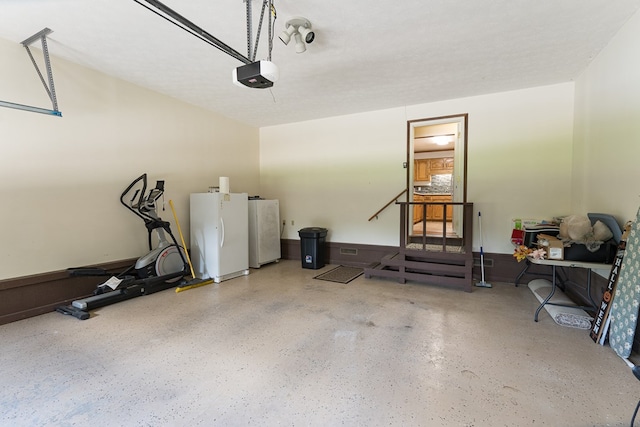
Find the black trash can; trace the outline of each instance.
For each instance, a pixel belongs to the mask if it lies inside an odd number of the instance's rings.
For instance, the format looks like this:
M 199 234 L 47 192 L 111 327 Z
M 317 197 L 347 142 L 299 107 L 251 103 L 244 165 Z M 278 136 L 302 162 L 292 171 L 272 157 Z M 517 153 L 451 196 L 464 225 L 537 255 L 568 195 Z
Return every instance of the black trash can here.
M 315 269 L 319 269 L 325 266 L 325 238 L 327 234 L 327 229 L 316 227 L 310 227 L 299 230 L 302 268 Z

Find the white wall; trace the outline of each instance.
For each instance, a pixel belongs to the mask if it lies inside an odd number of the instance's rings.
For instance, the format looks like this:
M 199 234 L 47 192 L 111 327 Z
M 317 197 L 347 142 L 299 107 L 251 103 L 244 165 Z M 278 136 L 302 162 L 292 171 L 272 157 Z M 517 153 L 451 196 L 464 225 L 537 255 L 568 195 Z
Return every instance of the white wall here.
M 167 200 L 173 199 L 187 243 L 189 226 L 188 198 L 190 193 L 206 191 L 209 185 L 217 185 L 219 176 L 229 176 L 232 192 L 259 193 L 259 157 L 258 130 L 238 123 L 204 110 L 56 58 L 52 53 L 52 65 L 61 118 L 0 107 L 0 181 L 2 240 L 0 247 L 0 279 L 64 269 L 69 267 L 137 257 L 147 251 L 147 235 L 143 222 L 124 208 L 119 201 L 120 194 L 133 179 L 146 172 L 153 187 L 157 179 L 166 179 L 166 210 L 158 212 L 163 219 L 174 221 Z M 51 104 L 23 46 L 0 39 L 0 100 L 51 108 Z M 34 49 L 34 57 L 39 58 L 40 52 Z
M 283 238 L 297 239 L 297 229 L 308 226 L 328 227 L 330 241 L 397 246 L 399 234 L 399 209 L 395 206 L 382 213 L 377 221 L 366 222 L 370 216 L 405 187 L 406 171 L 401 165 L 406 158 L 407 120 L 468 113 L 468 201 L 482 212 L 485 252 L 511 253 L 513 248 L 510 242 L 511 219 L 517 217 L 547 218 L 570 212 L 571 159 L 573 131 L 573 83 L 556 85 L 406 107 L 263 128 L 260 132 L 261 190 L 266 196 L 281 199 L 281 214 L 284 219 L 295 220 L 295 226 L 287 225 Z M 476 251 L 480 245 L 476 237 Z
M 331 241 L 396 246 L 398 239 L 398 208 L 394 206 L 369 223 L 366 219 L 405 187 L 406 120 L 469 113 L 468 199 L 483 213 L 484 248 L 487 252 L 512 253 L 509 237 L 512 217 L 547 217 L 569 213 L 606 212 L 614 214 L 620 222 L 633 218 L 640 202 L 637 186 L 640 176 L 635 164 L 640 155 L 640 60 L 635 50 L 640 41 L 640 14 L 635 15 L 575 82 L 535 88 L 263 128 L 258 131 L 206 111 L 52 57 L 62 119 L 0 107 L 0 188 L 3 243 L 0 250 L 0 279 L 137 256 L 146 249 L 146 233 L 140 221 L 119 205 L 118 198 L 123 188 L 142 172 L 167 181 L 167 199 L 175 200 L 183 229 L 188 231 L 188 194 L 216 184 L 219 176 L 230 176 L 232 190 L 281 199 L 281 215 L 287 222 L 282 238 L 298 239 L 297 230 L 308 225 L 329 227 Z M 49 102 L 23 47 L 0 39 L 0 100 L 48 107 Z M 166 220 L 172 217 L 168 210 L 160 213 Z M 476 227 L 475 250 L 479 243 Z
M 281 199 L 284 218 L 295 218 L 296 226 L 285 229 L 284 238 L 297 238 L 296 230 L 303 226 L 314 225 L 330 227 L 330 241 L 395 245 L 398 237 L 398 211 L 396 207 L 383 213 L 378 221 L 367 223 L 366 218 L 404 186 L 405 172 L 396 166 L 406 158 L 406 120 L 469 113 L 468 176 L 468 198 L 483 215 L 484 247 L 487 252 L 511 253 L 513 249 L 508 239 L 512 217 L 545 218 L 574 213 L 602 212 L 614 214 L 621 224 L 635 217 L 640 201 L 639 193 L 640 171 L 636 163 L 640 156 L 640 56 L 636 54 L 640 39 L 640 13 L 635 14 L 596 58 L 576 82 L 427 104 L 260 129 L 262 192 Z M 479 241 L 476 227 L 475 250 Z
M 575 114 L 575 138 L 572 210 L 578 212 L 599 212 L 613 214 L 620 224 L 635 218 L 640 202 L 640 168 L 638 164 L 640 157 L 640 56 L 637 49 L 640 44 L 640 13 L 636 13 L 617 34 L 576 81 Z
M 403 167 L 406 157 L 406 122 L 404 109 L 393 109 L 264 128 L 260 130 L 261 191 L 265 197 L 280 199 L 281 218 L 287 221 L 282 238 L 297 239 L 299 229 L 312 226 L 329 228 L 328 240 L 369 244 L 398 244 L 398 207 L 394 206 L 380 215 L 378 220 L 368 221 L 371 216 L 394 197 L 406 188 L 406 171 Z

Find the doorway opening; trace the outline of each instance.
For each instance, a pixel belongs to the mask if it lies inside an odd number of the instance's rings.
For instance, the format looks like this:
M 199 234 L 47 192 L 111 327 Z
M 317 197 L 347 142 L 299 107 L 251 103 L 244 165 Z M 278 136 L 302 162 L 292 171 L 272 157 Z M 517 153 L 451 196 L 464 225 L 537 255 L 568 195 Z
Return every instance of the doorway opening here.
M 437 203 L 466 202 L 467 128 L 468 114 L 456 115 L 412 120 L 407 122 L 407 195 L 408 201 Z M 421 236 L 426 226 L 426 236 L 443 237 L 443 230 L 448 238 L 463 238 L 463 207 L 454 205 L 427 205 L 426 210 L 420 205 L 414 205 L 414 209 L 410 210 L 409 216 L 411 235 Z

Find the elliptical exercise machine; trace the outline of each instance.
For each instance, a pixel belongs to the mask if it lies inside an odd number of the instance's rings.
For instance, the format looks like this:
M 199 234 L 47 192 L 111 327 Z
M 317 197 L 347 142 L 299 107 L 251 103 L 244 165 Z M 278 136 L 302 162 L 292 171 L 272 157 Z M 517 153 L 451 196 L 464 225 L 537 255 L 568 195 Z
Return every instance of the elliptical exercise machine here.
M 121 203 L 128 209 L 143 220 L 148 232 L 149 252 L 138 259 L 132 266 L 115 276 L 103 269 L 87 267 L 77 268 L 71 268 L 67 270 L 70 276 L 111 276 L 108 280 L 97 286 L 92 297 L 73 301 L 71 305 L 57 307 L 56 311 L 84 320 L 90 317 L 89 311 L 101 307 L 139 296 L 153 293 L 173 287 L 182 279 L 188 270 L 188 266 L 183 248 L 179 246 L 170 228 L 170 223 L 162 220 L 157 214 L 156 201 L 164 194 L 164 180 L 157 181 L 156 186 L 147 193 L 147 177 L 146 173 L 136 179 L 125 189 L 120 198 Z M 152 235 L 154 231 L 158 242 L 156 248 L 152 246 Z M 135 191 L 129 201 L 125 201 L 136 186 Z M 166 238 L 167 234 L 171 237 L 171 242 Z

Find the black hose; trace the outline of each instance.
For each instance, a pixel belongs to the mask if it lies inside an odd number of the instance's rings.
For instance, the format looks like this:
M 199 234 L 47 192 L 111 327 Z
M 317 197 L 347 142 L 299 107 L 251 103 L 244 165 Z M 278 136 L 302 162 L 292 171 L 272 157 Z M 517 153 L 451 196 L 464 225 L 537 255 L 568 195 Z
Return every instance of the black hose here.
M 630 426 L 633 427 L 634 427 L 634 424 L 636 416 L 640 407 L 640 401 L 639 401 L 636 407 L 632 417 Z

